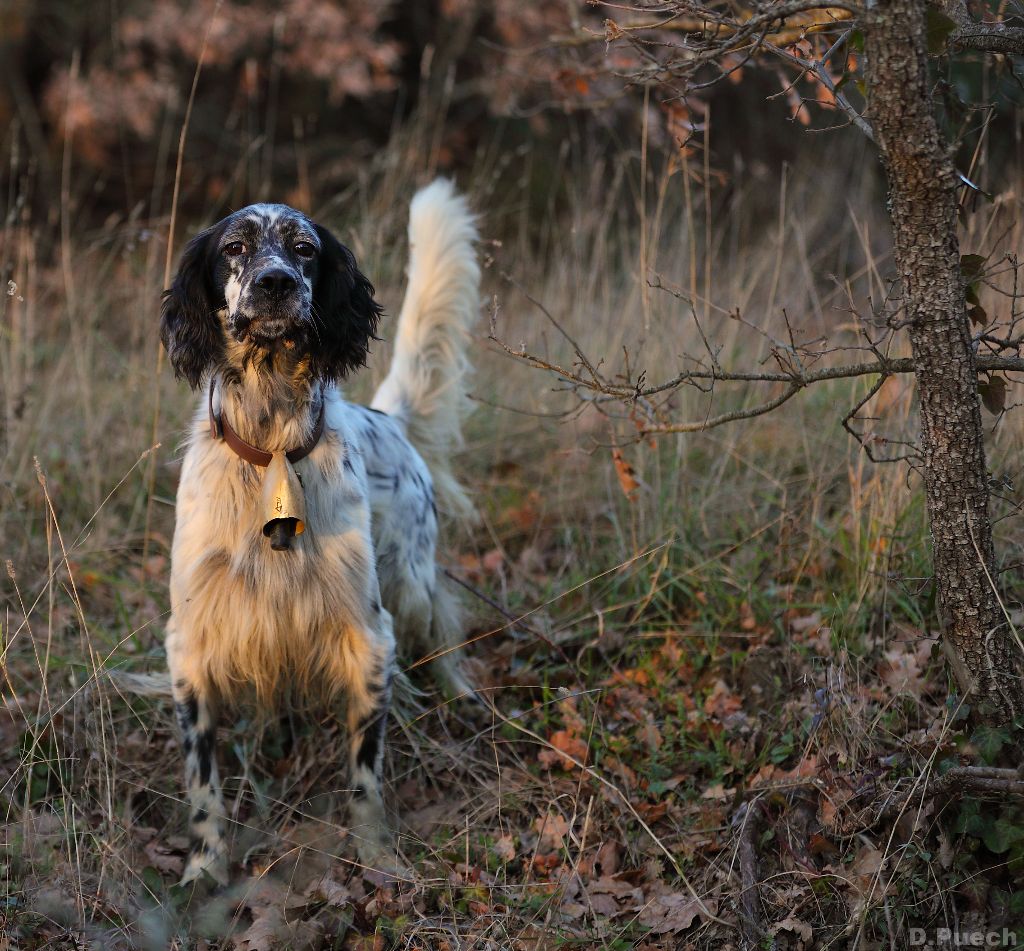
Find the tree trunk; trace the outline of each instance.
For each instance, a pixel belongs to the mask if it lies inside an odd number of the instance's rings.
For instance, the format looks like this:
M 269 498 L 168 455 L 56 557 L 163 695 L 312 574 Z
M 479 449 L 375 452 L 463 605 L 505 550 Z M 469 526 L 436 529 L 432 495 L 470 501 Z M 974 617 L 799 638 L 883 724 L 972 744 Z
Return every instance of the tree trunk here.
M 878 0 L 868 11 L 865 31 L 869 90 L 869 115 L 887 173 L 895 258 L 919 391 L 924 483 L 933 549 L 934 572 L 947 655 L 962 691 L 982 719 L 1001 724 L 1024 712 L 1024 697 L 1015 642 L 995 591 L 996 575 L 981 415 L 957 233 L 957 175 L 933 114 L 926 59 L 925 0 Z

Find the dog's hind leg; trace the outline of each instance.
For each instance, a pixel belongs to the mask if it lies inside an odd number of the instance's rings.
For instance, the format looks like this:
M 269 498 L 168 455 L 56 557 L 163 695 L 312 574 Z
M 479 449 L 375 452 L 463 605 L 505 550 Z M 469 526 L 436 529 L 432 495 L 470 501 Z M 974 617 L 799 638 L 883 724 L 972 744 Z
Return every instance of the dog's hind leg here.
M 385 735 L 391 699 L 391 690 L 394 673 L 394 641 L 391 615 L 379 603 L 375 610 L 376 621 L 370 644 L 375 657 L 372 664 L 355 666 L 359 681 L 350 683 L 347 708 L 347 721 L 349 740 L 350 779 L 352 794 L 350 809 L 351 830 L 360 860 L 365 866 L 389 873 L 400 873 L 401 866 L 397 863 L 392 835 L 385 811 L 382 788 L 382 773 Z
M 216 719 L 215 705 L 209 691 L 201 689 L 187 679 L 181 670 L 173 636 L 167 639 L 171 683 L 177 719 L 180 727 L 185 764 L 185 778 L 190 811 L 191 850 L 181 881 L 183 885 L 195 881 L 205 871 L 221 884 L 227 884 L 227 845 L 225 837 L 225 813 L 216 762 Z
M 389 584 L 384 590 L 385 603 L 393 613 L 396 637 L 404 661 L 410 662 L 414 668 L 424 666 L 439 683 L 450 699 L 480 699 L 462 672 L 458 657 L 464 640 L 461 606 L 457 596 L 435 565 L 433 548 L 415 553 L 417 557 L 404 557 L 397 559 L 387 578 Z
M 443 686 L 452 699 L 463 698 L 480 702 L 481 698 L 464 676 L 458 659 L 459 651 L 465 640 L 461 602 L 439 570 L 433 591 L 430 609 L 429 648 L 437 658 L 435 662 Z

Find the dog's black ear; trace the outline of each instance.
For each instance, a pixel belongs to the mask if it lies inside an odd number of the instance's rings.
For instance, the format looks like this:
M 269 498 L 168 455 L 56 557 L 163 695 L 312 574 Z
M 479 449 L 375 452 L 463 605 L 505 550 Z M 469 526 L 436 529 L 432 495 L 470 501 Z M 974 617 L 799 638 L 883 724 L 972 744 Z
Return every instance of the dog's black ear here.
M 216 309 L 224 305 L 223 294 L 215 291 L 212 278 L 212 256 L 217 228 L 211 228 L 195 236 L 185 247 L 171 288 L 164 292 L 161 310 L 161 338 L 176 376 L 186 379 L 193 389 L 197 388 L 206 373 L 223 354 L 224 344 Z
M 313 295 L 313 305 L 315 326 L 312 367 L 315 374 L 325 379 L 340 380 L 351 371 L 365 365 L 371 339 L 375 339 L 382 309 L 374 298 L 374 287 L 358 268 L 353 254 L 326 229 L 317 225 L 315 229 L 321 244 L 318 276 Z

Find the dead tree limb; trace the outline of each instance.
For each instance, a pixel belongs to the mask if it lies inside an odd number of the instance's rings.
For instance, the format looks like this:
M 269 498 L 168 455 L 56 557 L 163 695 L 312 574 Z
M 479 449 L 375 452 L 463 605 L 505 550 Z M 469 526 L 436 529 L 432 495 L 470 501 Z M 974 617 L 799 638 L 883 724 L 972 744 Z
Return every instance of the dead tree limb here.
M 741 884 L 740 901 L 740 925 L 745 947 L 751 951 L 761 947 L 764 933 L 759 884 L 759 866 L 757 852 L 760 812 L 758 799 L 742 802 L 733 819 L 733 827 L 739 830 L 738 851 Z

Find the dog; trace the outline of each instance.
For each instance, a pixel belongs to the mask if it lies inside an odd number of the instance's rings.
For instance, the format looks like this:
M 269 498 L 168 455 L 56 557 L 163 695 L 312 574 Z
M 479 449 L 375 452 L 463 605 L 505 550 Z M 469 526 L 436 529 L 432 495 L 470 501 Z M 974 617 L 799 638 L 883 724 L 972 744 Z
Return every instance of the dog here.
M 397 324 L 392 365 L 368 407 L 347 403 L 337 385 L 364 364 L 383 315 L 371 283 L 360 271 L 354 256 L 330 231 L 289 206 L 257 203 L 232 214 L 188 242 L 161 308 L 161 338 L 175 373 L 203 395 L 188 438 L 177 497 L 170 580 L 171 613 L 166 635 L 167 663 L 183 747 L 193 843 L 181 882 L 190 883 L 208 874 L 222 884 L 229 880 L 225 817 L 214 749 L 218 710 L 248 697 L 267 710 L 287 691 L 321 705 L 344 699 L 349 740 L 350 819 L 360 863 L 387 871 L 397 867 L 382 796 L 381 768 L 396 649 L 433 656 L 445 686 L 456 694 L 470 691 L 450 652 L 461 636 L 457 600 L 441 579 L 436 560 L 439 513 L 464 514 L 470 503 L 450 467 L 466 408 L 467 340 L 480 305 L 475 218 L 451 183 L 441 178 L 417 193 L 410 207 L 408 286 Z

